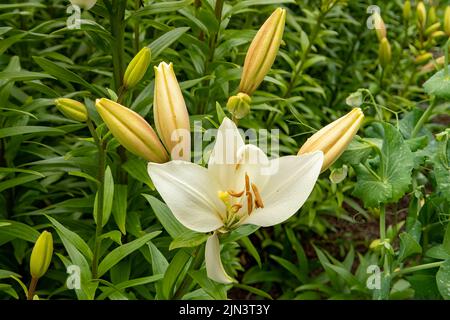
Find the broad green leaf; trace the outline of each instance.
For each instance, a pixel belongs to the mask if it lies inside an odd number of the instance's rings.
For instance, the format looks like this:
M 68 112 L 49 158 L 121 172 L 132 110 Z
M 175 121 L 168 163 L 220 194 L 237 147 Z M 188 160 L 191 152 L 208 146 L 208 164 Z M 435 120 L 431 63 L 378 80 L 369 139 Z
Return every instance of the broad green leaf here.
M 34 175 L 22 175 L 18 177 L 10 179 L 0 183 L 0 192 L 4 191 L 4 190 L 12 188 L 38 179 L 41 179 L 42 177 Z
M 156 216 L 164 228 L 168 233 L 174 239 L 186 233 L 190 233 L 190 230 L 183 226 L 175 217 L 166 204 L 162 202 L 156 198 L 150 195 L 142 194 L 147 201 L 148 201 L 152 208 Z
M 192 231 L 188 231 L 175 238 L 171 243 L 169 247 L 169 250 L 171 250 L 184 247 L 193 247 L 198 246 L 205 242 L 209 237 L 211 235 L 204 233 L 200 233 Z
M 435 96 L 439 98 L 446 99 L 450 99 L 450 71 L 449 73 L 450 67 L 447 65 L 447 76 L 445 68 L 439 71 L 426 81 L 423 85 L 424 90 L 431 96 Z
M 409 233 L 403 232 L 399 235 L 400 239 L 400 243 L 399 258 L 398 256 L 399 261 L 403 261 L 406 258 L 414 254 L 418 254 L 422 252 L 422 249 L 420 245 Z
M 365 165 L 360 164 L 355 167 L 357 174 L 357 182 L 353 194 L 363 200 L 365 207 L 377 207 L 381 203 L 390 203 L 398 201 L 405 193 L 408 189 L 411 182 L 411 174 L 413 167 L 413 155 L 400 133 L 391 125 L 387 123 L 375 123 L 373 127 L 375 134 L 383 141 L 381 151 L 381 157 L 380 166 L 376 173 L 372 170 L 369 170 Z
M 114 194 L 112 210 L 113 216 L 116 223 L 122 234 L 126 235 L 126 224 L 127 204 L 128 186 L 126 185 L 116 184 L 114 187 Z
M 7 235 L 13 238 L 17 238 L 25 240 L 34 243 L 36 242 L 40 234 L 40 233 L 33 228 L 23 223 L 17 221 L 9 220 L 0 220 L 0 234 Z
M 181 36 L 189 30 L 189 27 L 181 27 L 174 29 L 167 32 L 160 37 L 155 40 L 147 46 L 151 49 L 152 55 L 152 59 L 154 60 L 164 49 L 168 47 L 181 37 Z
M 122 166 L 122 168 L 130 175 L 137 180 L 146 184 L 149 188 L 153 190 L 155 189 L 153 184 L 148 174 L 147 169 L 147 162 L 142 160 L 138 158 L 129 158 Z
M 76 233 L 70 230 L 60 223 L 54 218 L 48 215 L 45 215 L 53 225 L 60 235 L 62 234 L 66 240 L 72 244 L 87 260 L 88 262 L 92 261 L 93 254 L 91 250 L 84 240 Z
M 440 293 L 445 300 L 450 300 L 450 259 L 447 259 L 440 267 L 436 275 L 436 281 L 438 289 Z
M 189 272 L 189 274 L 201 287 L 207 293 L 215 300 L 226 300 L 227 298 L 227 286 L 216 282 L 208 278 L 206 271 L 206 269 L 202 268 L 204 269 Z
M 152 270 L 154 274 L 165 274 L 166 271 L 169 265 L 169 264 L 165 257 L 164 256 L 156 246 L 155 246 L 151 241 L 147 243 L 148 245 L 151 257 Z M 156 290 L 156 298 L 158 299 L 163 299 L 162 285 L 161 281 L 159 281 L 155 284 Z
M 0 138 L 2 138 L 14 136 L 27 134 L 34 133 L 38 133 L 43 135 L 56 134 L 62 134 L 66 133 L 62 130 L 56 128 L 41 126 L 14 126 L 16 127 L 1 128 L 0 131 Z
M 124 258 L 138 249 L 149 241 L 155 237 L 160 234 L 160 231 L 156 231 L 145 235 L 144 236 L 133 241 L 116 248 L 106 255 L 103 259 L 99 265 L 98 270 L 98 277 L 101 277 L 103 275 L 111 268 Z
M 175 293 L 174 290 L 177 284 L 182 281 L 185 277 L 190 266 L 192 261 L 192 257 L 185 251 L 181 248 L 175 255 L 167 268 L 162 281 L 162 294 L 164 299 L 171 299 Z
M 105 290 L 97 299 L 98 300 L 102 300 L 106 298 L 116 291 L 120 291 L 129 288 L 142 285 L 148 284 L 157 281 L 161 280 L 163 278 L 163 274 L 158 274 L 154 275 L 125 281 L 118 284 L 114 285 L 109 289 Z

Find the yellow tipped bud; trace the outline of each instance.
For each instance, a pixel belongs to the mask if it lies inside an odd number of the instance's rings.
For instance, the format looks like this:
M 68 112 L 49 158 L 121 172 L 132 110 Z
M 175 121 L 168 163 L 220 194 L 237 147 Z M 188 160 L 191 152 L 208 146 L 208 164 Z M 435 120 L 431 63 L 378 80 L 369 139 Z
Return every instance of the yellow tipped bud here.
M 163 163 L 169 160 L 167 153 L 153 129 L 140 115 L 132 110 L 106 98 L 96 100 L 96 107 L 98 112 L 113 135 L 119 142 L 124 147 L 129 151 L 151 162 Z
M 385 24 L 381 16 L 378 12 L 375 12 L 374 14 L 374 18 L 375 30 L 379 41 L 380 41 L 387 36 L 387 33 Z
M 409 20 L 411 16 L 411 2 L 410 0 L 406 0 L 404 3 L 403 8 L 403 16 L 404 20 Z
M 417 5 L 416 10 L 418 22 L 419 25 L 422 29 L 426 24 L 427 16 L 427 12 L 424 4 L 421 0 Z
M 273 65 L 281 43 L 286 19 L 286 10 L 278 7 L 265 22 L 258 31 L 249 48 L 245 60 L 239 90 L 241 92 L 251 95 L 261 83 L 266 75 Z
M 30 263 L 30 273 L 33 278 L 38 279 L 42 277 L 47 271 L 51 261 L 53 252 L 53 243 L 52 234 L 49 232 L 43 231 L 37 240 L 34 246 L 31 254 Z
M 427 52 L 428 53 L 424 53 L 416 57 L 414 62 L 416 63 L 414 64 L 421 64 L 426 62 L 430 60 L 433 56 L 431 53 Z
M 440 29 L 441 25 L 441 23 L 439 22 L 437 22 L 428 27 L 425 31 L 425 35 L 427 35 L 427 36 L 432 34 Z
M 227 108 L 233 115 L 236 119 L 241 119 L 245 117 L 250 111 L 250 107 L 251 99 L 247 94 L 240 92 L 238 94 L 229 98 L 227 104 Z
M 315 152 L 316 151 L 322 151 L 324 155 L 324 160 L 321 171 L 327 170 L 340 156 L 345 150 L 357 132 L 364 118 L 364 115 L 360 108 L 354 108 L 351 112 L 324 127 L 308 139 L 300 149 L 298 155 Z
M 384 68 L 386 68 L 389 64 L 391 60 L 391 47 L 389 41 L 386 39 L 388 38 L 383 38 L 381 41 L 379 49 L 379 59 L 380 65 Z
M 55 104 L 59 111 L 64 114 L 67 118 L 78 121 L 83 122 L 87 120 L 88 118 L 88 113 L 85 105 L 82 103 L 72 99 L 66 98 L 59 98 L 55 100 Z
M 380 239 L 377 239 L 373 240 L 369 246 L 369 247 L 371 250 L 375 250 L 379 249 L 382 244 L 381 240 Z
M 181 89 L 178 83 L 174 72 L 172 63 L 168 64 L 162 61 L 155 70 L 154 111 L 154 117 L 157 131 L 164 144 L 171 154 L 172 159 L 180 159 L 190 161 L 190 152 L 191 148 L 189 116 Z
M 446 34 L 450 37 L 450 6 L 447 6 L 445 11 L 444 20 L 444 30 Z
M 431 38 L 436 39 L 434 38 L 439 38 L 447 35 L 446 34 L 444 31 L 438 30 L 440 31 L 436 31 L 431 34 Z
M 147 47 L 143 47 L 138 53 L 131 61 L 128 66 L 124 74 L 123 83 L 126 88 L 131 88 L 138 84 L 145 74 L 150 63 L 151 59 L 151 50 Z

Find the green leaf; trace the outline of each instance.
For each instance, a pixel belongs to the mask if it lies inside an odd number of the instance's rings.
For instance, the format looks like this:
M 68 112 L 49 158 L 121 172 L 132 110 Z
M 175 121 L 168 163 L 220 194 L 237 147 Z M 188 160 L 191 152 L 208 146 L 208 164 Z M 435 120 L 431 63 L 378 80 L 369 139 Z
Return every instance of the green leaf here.
M 93 255 L 91 250 L 84 240 L 76 233 L 68 229 L 63 225 L 53 218 L 48 215 L 44 215 L 48 218 L 60 235 L 62 234 L 66 240 L 72 244 L 89 262 L 93 260 L 92 259 Z
M 131 158 L 128 160 L 122 166 L 122 168 L 130 175 L 137 180 L 146 184 L 150 189 L 155 190 L 155 188 L 148 174 L 147 169 L 147 162 L 144 161 L 138 158 Z
M 160 37 L 155 40 L 147 46 L 151 49 L 152 55 L 152 60 L 156 60 L 155 59 L 161 52 L 172 44 L 177 40 L 185 33 L 191 28 L 188 27 L 180 27 L 169 31 L 164 34 Z
M 148 17 L 150 15 L 176 11 L 181 9 L 191 4 L 195 0 L 183 0 L 179 1 L 165 1 L 160 3 L 156 2 L 149 5 L 143 7 L 131 14 L 130 18 L 134 18 L 144 16 Z
M 409 149 L 400 133 L 391 125 L 387 123 L 377 123 L 373 125 L 375 134 L 383 141 L 381 151 L 381 159 L 379 168 L 376 173 L 372 170 L 368 169 L 367 165 L 360 164 L 355 167 L 357 175 L 357 182 L 353 194 L 363 200 L 365 207 L 377 207 L 382 203 L 390 203 L 398 201 L 405 193 L 408 189 L 411 182 L 411 173 L 414 165 L 412 152 Z
M 422 252 L 422 249 L 420 245 L 409 233 L 403 232 L 399 235 L 400 239 L 400 245 L 399 256 L 398 258 L 400 262 L 404 260 L 406 258 L 414 254 L 418 254 Z
M 4 191 L 4 190 L 8 189 L 27 183 L 41 178 L 40 176 L 32 175 L 22 175 L 16 178 L 10 179 L 0 183 L 0 192 Z
M 103 226 L 105 226 L 108 221 L 110 217 L 113 203 L 114 191 L 114 182 L 111 170 L 109 166 L 108 165 L 105 171 L 104 184 L 104 194 L 103 215 Z
M 103 275 L 111 268 L 127 256 L 138 249 L 149 241 L 155 237 L 160 234 L 160 231 L 156 231 L 145 235 L 144 236 L 124 245 L 114 249 L 104 257 L 98 268 L 98 277 L 101 277 Z
M 21 71 L 6 71 L 0 72 L 0 80 L 15 81 L 26 81 L 43 79 L 47 78 L 48 79 L 53 79 L 55 78 L 45 73 L 33 72 L 23 70 Z M 0 46 L 0 53 L 2 49 L 0 44 Z
M 204 233 L 200 233 L 192 231 L 188 231 L 180 235 L 174 239 L 171 243 L 169 247 L 169 250 L 173 250 L 173 249 L 185 247 L 193 247 L 198 246 L 205 242 L 209 237 L 211 235 Z
M 168 261 L 166 259 L 162 253 L 159 250 L 152 242 L 148 242 L 148 245 L 151 257 L 152 270 L 154 274 L 165 274 L 166 271 L 169 265 Z M 163 298 L 162 285 L 161 281 L 157 281 L 159 282 L 155 284 L 157 294 L 155 298 L 159 299 Z
M 110 289 L 105 290 L 96 300 L 102 300 L 106 298 L 116 291 L 121 291 L 128 288 L 134 287 L 151 283 L 161 280 L 163 278 L 163 274 L 155 274 L 155 275 L 144 277 L 134 279 L 125 281 L 118 284 L 113 285 Z
M 182 281 L 185 277 L 192 261 L 192 257 L 187 252 L 183 250 L 179 250 L 170 263 L 164 275 L 162 283 L 162 294 L 164 299 L 171 299 L 174 294 L 174 289 L 177 283 Z
M 66 133 L 62 130 L 55 128 L 48 127 L 42 126 L 14 126 L 16 127 L 12 127 L 4 128 L 0 129 L 0 138 L 2 138 L 14 136 L 27 134 L 34 133 L 38 133 L 42 135 L 56 134 L 60 134 L 61 135 Z
M 262 268 L 262 265 L 260 256 L 257 249 L 255 247 L 248 237 L 244 237 L 240 239 L 240 240 L 242 244 L 250 254 L 256 261 L 257 262 L 259 267 Z
M 0 232 L 1 234 L 9 236 L 13 238 L 17 238 L 25 240 L 34 243 L 36 242 L 40 234 L 40 233 L 33 228 L 23 223 L 15 221 L 9 220 L 0 220 Z
M 444 72 L 446 72 L 445 68 L 439 71 L 426 81 L 423 85 L 424 90 L 431 96 L 435 96 L 444 99 L 450 99 L 450 71 L 449 73 L 450 68 L 448 65 L 447 68 L 448 75 Z
M 440 267 L 436 275 L 436 281 L 438 289 L 440 293 L 445 300 L 450 300 L 450 259 L 447 259 Z
M 116 184 L 114 188 L 114 194 L 112 211 L 114 219 L 116 223 L 122 234 L 126 235 L 126 224 L 127 204 L 128 186 L 126 185 Z
M 227 286 L 216 282 L 208 278 L 206 271 L 206 269 L 202 268 L 204 269 L 189 272 L 189 274 L 200 286 L 208 294 L 215 300 L 226 300 L 227 298 Z
M 166 204 L 165 204 L 156 198 L 150 195 L 142 194 L 147 201 L 148 201 L 152 208 L 156 216 L 164 228 L 168 233 L 174 239 L 182 235 L 191 231 L 182 225 L 175 217 Z

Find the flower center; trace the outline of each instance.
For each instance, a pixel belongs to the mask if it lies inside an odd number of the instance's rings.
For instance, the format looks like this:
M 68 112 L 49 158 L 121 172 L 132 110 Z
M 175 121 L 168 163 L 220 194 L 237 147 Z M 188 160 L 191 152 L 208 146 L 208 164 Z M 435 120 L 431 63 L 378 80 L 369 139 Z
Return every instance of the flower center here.
M 219 199 L 226 205 L 226 213 L 224 217 L 224 232 L 232 229 L 238 225 L 242 218 L 246 217 L 251 215 L 253 211 L 259 208 L 264 208 L 264 204 L 258 188 L 255 183 L 252 183 L 247 173 L 245 175 L 245 186 L 244 190 L 238 191 L 231 190 L 225 191 L 219 191 L 218 194 Z

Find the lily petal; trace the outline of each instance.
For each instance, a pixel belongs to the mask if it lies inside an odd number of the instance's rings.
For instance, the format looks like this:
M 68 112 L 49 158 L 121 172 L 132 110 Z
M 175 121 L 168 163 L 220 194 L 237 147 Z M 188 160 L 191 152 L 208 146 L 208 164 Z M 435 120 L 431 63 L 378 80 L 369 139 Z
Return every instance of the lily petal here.
M 248 218 L 243 221 L 244 224 L 252 224 L 265 227 L 275 225 L 281 223 L 289 218 L 299 210 L 306 200 L 312 191 L 320 172 L 323 161 L 323 153 L 320 151 L 300 156 L 287 156 L 272 160 L 274 166 L 277 170 L 276 174 L 272 175 L 267 183 L 265 188 L 261 191 L 261 196 L 266 207 L 254 210 Z
M 174 215 L 183 225 L 192 230 L 199 232 L 209 232 L 224 226 L 220 214 L 226 210 L 224 205 L 217 196 L 217 192 L 219 188 L 215 181 L 209 178 L 207 169 L 187 161 L 175 160 L 164 164 L 148 163 L 148 173 L 158 191 Z
M 238 150 L 244 146 L 244 142 L 234 122 L 228 118 L 224 118 L 219 128 L 215 143 L 214 148 L 209 159 L 208 170 L 213 178 L 214 177 L 224 185 L 225 190 L 232 187 L 235 168 L 235 164 L 238 162 L 237 155 Z
M 258 188 L 263 189 L 270 177 L 269 172 L 270 166 L 270 162 L 263 150 L 258 147 L 254 145 L 248 144 L 239 149 L 237 153 L 238 159 L 238 163 L 235 167 L 235 171 L 234 175 L 235 185 L 233 186 L 234 190 L 239 191 L 244 189 L 245 181 L 245 176 L 246 174 L 250 177 L 250 182 L 255 184 Z
M 209 237 L 206 243 L 205 252 L 205 259 L 207 274 L 208 277 L 213 280 L 220 283 L 227 284 L 232 283 L 233 279 L 227 274 L 223 266 L 220 255 L 220 245 L 218 237 L 216 233 Z

